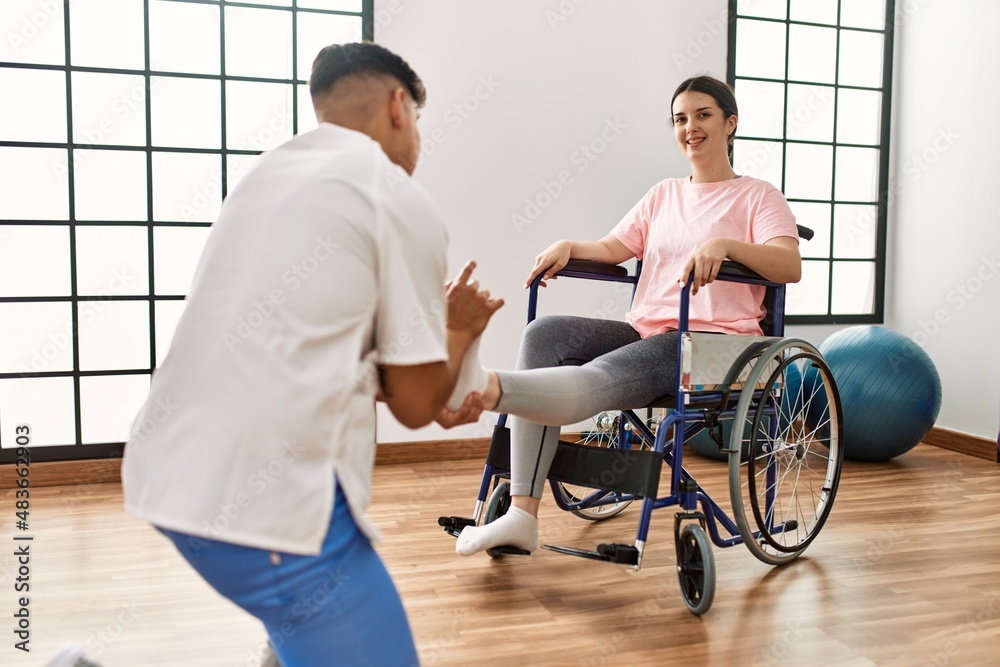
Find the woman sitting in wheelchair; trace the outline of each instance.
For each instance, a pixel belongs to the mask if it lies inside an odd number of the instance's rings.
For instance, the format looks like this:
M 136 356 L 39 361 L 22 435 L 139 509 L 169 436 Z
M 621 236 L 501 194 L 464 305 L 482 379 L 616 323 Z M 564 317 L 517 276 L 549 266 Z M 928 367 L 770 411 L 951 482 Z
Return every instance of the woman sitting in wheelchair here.
M 448 408 L 456 411 L 470 392 L 480 392 L 484 408 L 511 415 L 511 506 L 507 513 L 488 525 L 463 529 L 455 550 L 463 556 L 502 545 L 533 551 L 538 545 L 537 512 L 547 474 L 559 440 L 559 425 L 572 424 L 605 410 L 629 409 L 648 404 L 675 391 L 678 315 L 682 287 L 693 271 L 689 317 L 689 330 L 740 335 L 761 335 L 760 320 L 764 315 L 764 286 L 714 281 L 724 258 L 740 262 L 770 281 L 786 283 L 800 280 L 801 264 L 795 219 L 782 193 L 768 182 L 735 174 L 731 162 L 733 138 L 739 121 L 735 97 L 727 83 L 703 75 L 682 82 L 670 102 L 675 140 L 692 167 L 689 177 L 667 179 L 653 186 L 611 231 L 599 241 L 560 240 L 538 255 L 525 286 L 542 273 L 542 286 L 573 258 L 617 264 L 637 256 L 643 263 L 633 302 L 624 322 L 564 316 L 542 317 L 530 323 L 524 331 L 516 371 L 488 371 L 479 365 L 476 343 L 470 351 Z

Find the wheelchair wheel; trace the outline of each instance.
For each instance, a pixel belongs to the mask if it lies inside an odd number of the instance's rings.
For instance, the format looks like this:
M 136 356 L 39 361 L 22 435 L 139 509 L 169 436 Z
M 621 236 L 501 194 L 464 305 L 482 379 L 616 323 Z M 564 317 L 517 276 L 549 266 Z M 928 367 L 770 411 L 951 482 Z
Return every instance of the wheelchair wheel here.
M 829 516 L 838 487 L 843 459 L 843 421 L 839 395 L 831 372 L 818 350 L 805 340 L 783 339 L 772 344 L 757 360 L 743 385 L 736 410 L 729 458 L 730 492 L 735 520 L 744 542 L 754 556 L 766 563 L 777 565 L 793 560 L 812 542 Z
M 714 600 L 716 579 L 714 555 L 710 541 L 704 530 L 700 525 L 689 523 L 681 530 L 676 547 L 677 553 L 677 568 L 681 592 L 685 603 L 691 612 L 700 616 L 708 611 Z
M 487 503 L 484 513 L 484 525 L 492 522 L 506 514 L 511 505 L 510 484 L 508 481 L 502 481 L 496 486 Z M 499 558 L 504 554 L 494 549 L 487 549 L 487 554 L 493 558 Z
M 603 412 L 592 418 L 593 426 L 583 433 L 577 444 L 606 448 L 618 448 L 622 446 L 621 437 L 623 430 L 621 426 L 621 417 L 619 413 Z M 586 520 L 598 521 L 610 518 L 619 514 L 631 504 L 632 498 L 572 511 L 573 514 Z M 564 502 L 573 503 L 582 500 L 599 489 L 582 485 L 558 482 L 557 486 Z M 633 448 L 650 449 L 646 443 L 632 443 Z M 625 430 L 626 436 L 631 431 Z

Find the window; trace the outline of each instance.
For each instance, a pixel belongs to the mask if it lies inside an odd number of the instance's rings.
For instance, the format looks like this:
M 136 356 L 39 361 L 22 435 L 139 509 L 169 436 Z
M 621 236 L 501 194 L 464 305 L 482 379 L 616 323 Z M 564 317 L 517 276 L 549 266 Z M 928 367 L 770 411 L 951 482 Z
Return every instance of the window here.
M 884 305 L 886 208 L 889 198 L 888 149 L 893 41 L 894 0 L 730 0 L 729 82 L 734 86 L 741 113 L 734 153 L 735 171 L 770 181 L 784 192 L 799 223 L 813 229 L 816 237 L 800 246 L 804 261 L 802 281 L 788 287 L 787 322 L 794 324 L 883 322 Z
M 210 226 L 227 194 L 261 152 L 316 126 L 306 85 L 313 58 L 325 44 L 373 39 L 373 0 L 255 0 L 248 2 L 197 0 L 72 0 L 66 3 L 37 0 L 6 0 L 0 26 L 0 85 L 5 101 L 0 107 L 0 440 L 2 461 L 12 461 L 16 424 L 30 424 L 35 461 L 119 456 L 133 419 L 147 393 L 150 376 L 167 349 Z

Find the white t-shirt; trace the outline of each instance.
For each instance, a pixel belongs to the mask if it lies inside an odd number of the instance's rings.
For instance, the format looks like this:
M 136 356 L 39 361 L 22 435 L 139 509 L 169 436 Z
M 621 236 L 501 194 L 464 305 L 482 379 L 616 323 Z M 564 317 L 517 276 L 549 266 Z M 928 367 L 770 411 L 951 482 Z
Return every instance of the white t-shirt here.
M 447 233 L 429 196 L 365 134 L 327 123 L 265 154 L 228 197 L 208 239 L 169 352 L 152 380 L 149 397 L 136 419 L 124 456 L 122 476 L 126 510 L 161 527 L 245 546 L 305 555 L 318 554 L 333 508 L 335 478 L 340 481 L 356 522 L 372 540 L 379 534 L 363 514 L 370 501 L 375 444 L 377 372 L 374 364 L 413 365 L 447 360 L 443 284 L 445 280 Z

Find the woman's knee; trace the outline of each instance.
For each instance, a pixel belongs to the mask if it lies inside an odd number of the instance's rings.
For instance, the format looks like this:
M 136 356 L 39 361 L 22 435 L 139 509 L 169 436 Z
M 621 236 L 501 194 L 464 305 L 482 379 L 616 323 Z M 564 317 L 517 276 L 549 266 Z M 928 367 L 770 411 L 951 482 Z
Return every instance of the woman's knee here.
M 543 316 L 531 321 L 524 329 L 520 346 L 518 369 L 548 367 L 560 364 L 566 342 L 571 339 L 572 334 L 577 329 L 572 322 L 575 318 L 564 316 Z
M 528 323 L 523 333 L 523 339 L 533 338 L 556 338 L 578 327 L 577 324 L 579 318 L 571 316 L 549 315 L 551 316 L 541 316 Z

